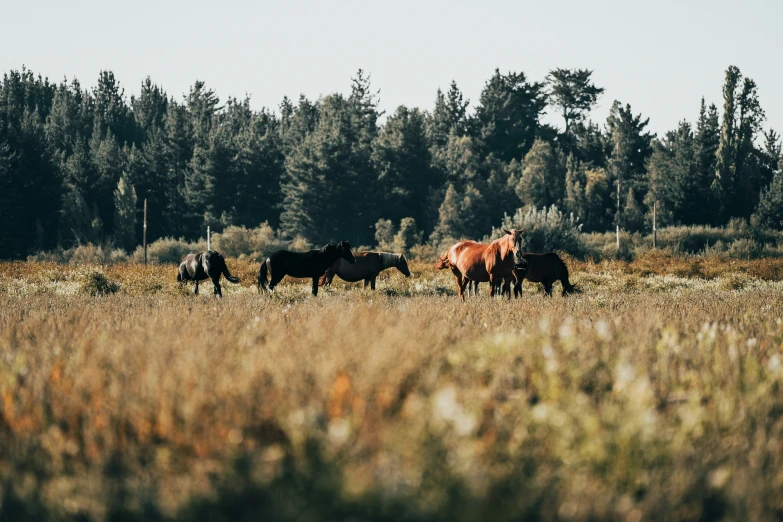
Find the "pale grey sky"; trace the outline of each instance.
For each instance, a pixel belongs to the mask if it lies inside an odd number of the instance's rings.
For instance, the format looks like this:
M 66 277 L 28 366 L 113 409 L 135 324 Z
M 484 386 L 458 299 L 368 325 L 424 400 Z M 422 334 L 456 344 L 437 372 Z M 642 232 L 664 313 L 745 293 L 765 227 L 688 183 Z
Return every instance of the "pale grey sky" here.
M 460 1 L 403 0 L 392 2 L 291 0 L 278 2 L 244 1 L 150 1 L 114 2 L 107 0 L 4 0 L 0 17 L 0 70 L 26 67 L 55 81 L 76 76 L 84 86 L 93 86 L 100 69 L 113 69 L 129 95 L 138 91 L 139 84 L 147 75 L 179 100 L 197 78 L 203 80 L 222 97 L 251 95 L 253 108 L 276 108 L 285 94 L 296 100 L 301 92 L 313 99 L 335 91 L 348 92 L 351 77 L 359 67 L 371 73 L 374 86 L 381 89 L 381 107 L 391 113 L 399 104 L 431 110 L 438 86 L 445 90 L 453 78 L 473 103 L 495 68 L 525 72 L 531 80 L 542 80 L 552 67 L 593 68 L 595 82 L 607 90 L 591 118 L 603 123 L 614 98 L 650 118 L 650 128 L 659 134 L 674 127 L 682 118 L 694 121 L 701 96 L 721 107 L 721 86 L 725 68 L 732 63 L 758 83 L 761 103 L 767 114 L 767 125 L 783 131 L 783 0 L 660 0 Z

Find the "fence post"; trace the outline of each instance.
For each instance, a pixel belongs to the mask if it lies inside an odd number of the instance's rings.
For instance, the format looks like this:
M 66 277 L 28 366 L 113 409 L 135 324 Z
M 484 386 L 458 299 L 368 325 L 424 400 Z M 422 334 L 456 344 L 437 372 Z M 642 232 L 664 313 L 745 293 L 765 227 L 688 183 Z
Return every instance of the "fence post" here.
M 147 200 L 145 197 L 144 204 L 143 227 L 143 242 L 144 260 L 144 264 L 147 265 Z
M 620 218 L 620 208 L 621 210 L 620 201 L 620 181 L 618 177 L 617 182 L 617 209 L 616 240 L 616 245 L 618 252 L 620 248 L 620 228 L 619 224 Z
M 211 250 L 211 237 L 210 226 L 208 226 L 207 229 L 207 247 L 208 251 Z
M 654 201 L 653 214 L 653 249 L 657 249 L 657 219 L 656 221 L 657 215 L 657 201 L 658 200 Z

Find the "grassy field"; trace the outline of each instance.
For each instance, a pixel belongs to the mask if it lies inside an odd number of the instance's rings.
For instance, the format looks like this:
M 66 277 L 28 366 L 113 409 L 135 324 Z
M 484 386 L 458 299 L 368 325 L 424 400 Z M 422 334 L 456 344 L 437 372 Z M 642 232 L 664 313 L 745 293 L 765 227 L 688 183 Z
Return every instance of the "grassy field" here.
M 230 270 L 244 280 L 240 286 L 224 283 L 224 300 L 214 299 L 207 284 L 198 298 L 176 286 L 174 266 L 66 266 L 43 263 L 0 263 L 0 520 L 624 520 L 780 520 L 783 509 L 783 260 L 731 261 L 673 258 L 651 254 L 632 262 L 568 263 L 580 294 L 549 299 L 528 282 L 521 300 L 490 300 L 485 284 L 482 295 L 459 302 L 452 276 L 425 263 L 412 263 L 413 278 L 386 271 L 375 292 L 339 283 L 312 299 L 307 283 L 287 280 L 270 295 L 258 296 L 253 285 L 257 266 L 229 259 Z

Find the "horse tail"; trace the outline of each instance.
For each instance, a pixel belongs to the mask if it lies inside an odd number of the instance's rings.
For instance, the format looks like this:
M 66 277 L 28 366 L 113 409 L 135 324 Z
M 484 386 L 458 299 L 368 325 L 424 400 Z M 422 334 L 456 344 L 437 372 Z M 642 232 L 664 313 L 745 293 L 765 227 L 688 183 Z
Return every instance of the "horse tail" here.
M 257 285 L 258 293 L 261 293 L 262 288 L 265 292 L 267 289 L 267 274 L 268 268 L 267 266 L 268 258 L 263 260 L 259 269 L 259 272 L 257 280 Z
M 448 257 L 448 250 L 440 255 L 438 262 L 436 263 L 435 268 L 439 270 L 442 270 L 449 267 L 450 265 Z
M 561 283 L 563 287 L 562 295 L 565 296 L 574 293 L 576 287 L 569 282 L 569 275 L 567 267 L 564 261 L 558 256 L 558 260 L 561 266 Z
M 223 260 L 223 264 L 222 273 L 229 282 L 236 284 L 240 282 L 240 279 L 237 277 L 232 275 L 229 271 L 227 266 L 225 262 L 225 260 Z

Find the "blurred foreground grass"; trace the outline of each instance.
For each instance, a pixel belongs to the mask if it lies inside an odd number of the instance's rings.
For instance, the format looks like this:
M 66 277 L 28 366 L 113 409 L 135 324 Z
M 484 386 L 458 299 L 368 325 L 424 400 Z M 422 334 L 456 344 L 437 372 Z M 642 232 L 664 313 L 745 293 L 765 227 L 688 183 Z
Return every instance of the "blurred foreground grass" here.
M 341 283 L 311 299 L 308 285 L 294 280 L 259 298 L 253 286 L 256 266 L 229 259 L 230 270 L 244 280 L 240 287 L 225 283 L 223 300 L 178 289 L 174 267 L 125 265 L 74 267 L 34 263 L 0 263 L 0 520 L 779 520 L 783 514 L 783 283 L 783 260 L 720 262 L 649 255 L 632 263 L 569 264 L 580 295 L 547 299 L 528 282 L 522 300 L 489 300 L 486 285 L 480 297 L 458 302 L 452 275 L 414 263 L 412 279 L 386 271 L 375 293 Z

